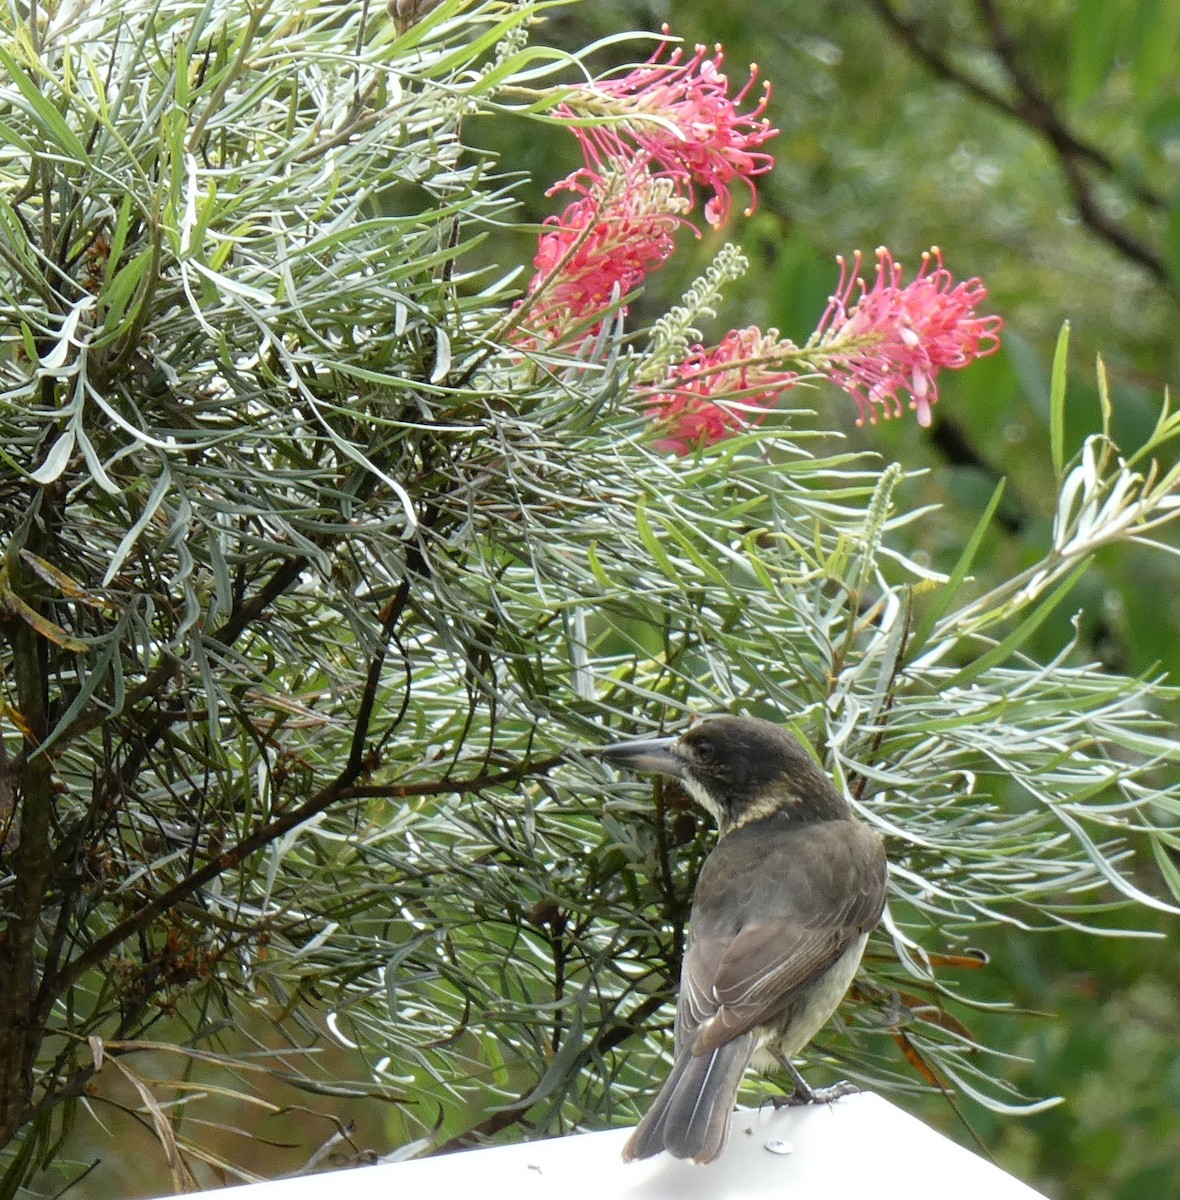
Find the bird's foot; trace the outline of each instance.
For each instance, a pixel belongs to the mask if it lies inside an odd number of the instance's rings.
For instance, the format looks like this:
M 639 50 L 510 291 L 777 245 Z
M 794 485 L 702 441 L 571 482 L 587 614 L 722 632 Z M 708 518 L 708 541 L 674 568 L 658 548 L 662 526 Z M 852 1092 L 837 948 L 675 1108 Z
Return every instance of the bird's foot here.
M 814 1088 L 799 1081 L 791 1094 L 768 1097 L 769 1101 L 776 1110 L 785 1107 L 797 1107 L 814 1104 L 828 1104 L 844 1096 L 859 1093 L 859 1087 L 847 1081 L 841 1081 L 828 1087 Z
M 768 1098 L 776 1110 L 785 1107 L 795 1107 L 813 1104 L 827 1104 L 843 1096 L 858 1093 L 860 1088 L 847 1081 L 841 1081 L 828 1087 L 820 1088 L 812 1088 L 786 1056 L 771 1049 L 772 1055 L 784 1069 L 794 1083 L 794 1091 L 787 1095 L 781 1095 Z

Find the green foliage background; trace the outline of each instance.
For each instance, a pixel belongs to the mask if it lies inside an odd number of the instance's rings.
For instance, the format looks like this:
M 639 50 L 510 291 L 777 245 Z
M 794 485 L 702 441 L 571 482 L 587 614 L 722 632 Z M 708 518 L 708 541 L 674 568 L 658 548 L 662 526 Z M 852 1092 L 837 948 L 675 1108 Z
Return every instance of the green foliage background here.
M 1051 542 L 1059 474 L 1051 453 L 1050 363 L 1062 319 L 1073 327 L 1062 455 L 1071 461 L 1104 420 L 1093 357 L 1106 359 L 1112 437 L 1128 453 L 1149 440 L 1177 357 L 1179 88 L 1180 16 L 1167 0 L 1061 3 L 737 3 L 541 6 L 531 44 L 566 49 L 668 20 L 686 41 L 723 41 L 735 78 L 752 59 L 772 83 L 777 164 L 752 218 L 732 230 L 752 264 L 705 338 L 754 321 L 805 337 L 835 282 L 834 255 L 886 243 L 906 263 L 937 242 L 957 275 L 981 274 L 1007 324 L 1004 353 L 947 380 L 931 435 L 907 421 L 858 429 L 846 398 L 823 394 L 710 457 L 672 463 L 644 449 L 642 416 L 626 398 L 627 351 L 606 338 L 587 376 L 556 360 L 528 376 L 498 344 L 550 185 L 577 163 L 569 133 L 528 118 L 498 84 L 578 79 L 578 63 L 523 49 L 520 8 L 448 4 L 397 39 L 382 13 L 305 5 L 180 5 L 100 13 L 6 5 L 4 265 L 4 766 L 53 820 L 6 846 L 0 885 L 34 878 L 45 902 L 25 920 L 5 892 L 10 929 L 36 929 L 38 977 L 59 988 L 37 1064 L 38 1106 L 6 1157 L 2 1191 L 112 1195 L 348 1162 L 396 1149 L 632 1120 L 658 1070 L 691 878 L 711 834 L 678 797 L 625 784 L 562 752 L 698 711 L 739 707 L 791 718 L 850 788 L 881 796 L 930 843 L 891 842 L 896 866 L 943 880 L 953 899 L 924 909 L 920 888 L 898 884 L 897 918 L 932 951 L 984 947 L 992 965 L 950 977 L 938 1020 L 891 1013 L 890 989 L 935 987 L 899 967 L 883 930 L 860 997 L 814 1069 L 854 1073 L 965 1140 L 966 1125 L 900 1058 L 891 1030 L 1000 1099 L 1064 1095 L 1065 1105 L 1021 1118 L 960 1098 L 959 1111 L 999 1161 L 1060 1200 L 1152 1200 L 1180 1189 L 1180 1005 L 1174 917 L 1056 885 L 1047 839 L 1057 803 L 1140 850 L 1122 886 L 1165 897 L 1171 844 L 1117 823 L 1146 821 L 1134 788 L 1159 789 L 1158 823 L 1174 820 L 1174 726 L 1149 726 L 1138 705 L 1174 716 L 1174 695 L 1133 680 L 1180 673 L 1180 595 L 1174 558 L 1133 543 L 1102 546 L 1068 598 L 977 629 L 956 615 L 1041 560 Z M 991 864 L 1012 912 L 1167 935 L 1143 941 L 973 925 L 971 873 L 950 862 L 952 839 Z M 992 728 L 1000 747 L 1015 672 L 1059 655 L 1081 613 L 1065 670 L 1096 661 L 1128 677 L 1057 678 L 1020 714 L 1041 737 L 980 760 L 969 740 Z M 631 308 L 632 329 L 662 314 L 713 256 L 723 236 L 708 232 L 683 248 Z M 953 608 L 940 612 L 920 570 L 952 572 L 1003 475 L 1009 482 Z M 949 657 L 898 682 L 907 596 L 918 624 Z M 1087 777 L 1146 748 L 1160 760 L 1087 809 Z M 74 28 L 69 71 L 32 69 L 52 20 Z M 1025 631 L 1019 657 L 961 676 L 1013 626 Z M 643 48 L 617 41 L 586 61 L 589 72 L 643 56 Z M 1064 770 L 1053 740 L 1065 717 L 1087 732 Z M 100 407 L 77 385 L 75 309 Z M 24 747 L 53 733 L 53 771 L 40 774 Z M 1012 781 L 1023 776 L 1060 791 L 1040 808 Z M 929 699 L 946 686 L 963 707 L 932 716 Z M 981 806 L 947 780 L 978 771 Z M 963 1032 L 1021 1058 L 973 1055 Z M 986 829 L 989 797 L 1005 817 Z

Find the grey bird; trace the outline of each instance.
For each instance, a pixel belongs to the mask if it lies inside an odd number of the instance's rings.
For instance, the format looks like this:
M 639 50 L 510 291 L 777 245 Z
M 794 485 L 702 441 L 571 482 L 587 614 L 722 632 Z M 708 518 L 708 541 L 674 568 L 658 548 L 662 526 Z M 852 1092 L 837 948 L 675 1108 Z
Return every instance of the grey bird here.
M 672 776 L 716 819 L 720 839 L 705 861 L 696 884 L 676 1010 L 673 1065 L 661 1091 L 622 1151 L 626 1162 L 662 1152 L 705 1164 L 723 1152 L 739 1084 L 756 1051 L 766 1052 L 789 1073 L 796 1087 L 786 1103 L 824 1102 L 857 1089 L 844 1082 L 827 1089 L 811 1089 L 791 1063 L 835 1011 L 854 978 L 869 934 L 883 913 L 888 869 L 881 837 L 854 816 L 850 805 L 795 738 L 770 721 L 746 717 L 723 717 L 703 721 L 681 736 L 616 744 L 597 751 L 606 762 L 626 768 Z

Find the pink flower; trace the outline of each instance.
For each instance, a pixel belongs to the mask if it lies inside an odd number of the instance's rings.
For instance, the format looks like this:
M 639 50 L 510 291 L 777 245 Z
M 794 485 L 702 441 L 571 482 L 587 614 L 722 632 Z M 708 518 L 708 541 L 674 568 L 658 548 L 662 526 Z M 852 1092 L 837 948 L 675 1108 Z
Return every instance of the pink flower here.
M 659 385 L 645 390 L 646 415 L 663 428 L 655 447 L 684 455 L 699 447 L 709 446 L 760 422 L 782 391 L 794 385 L 797 374 L 774 366 L 787 353 L 797 353 L 797 348 L 778 340 L 777 331 L 762 332 L 756 327 L 730 331 L 711 351 L 700 345 L 692 347 L 686 359 L 669 370 L 668 377 Z
M 871 290 L 860 276 L 861 258 L 857 253 L 851 268 L 841 259 L 841 279 L 815 333 L 803 348 L 771 330 L 764 334 L 755 327 L 732 331 L 712 351 L 698 345 L 657 385 L 643 389 L 647 416 L 662 427 L 656 447 L 684 454 L 758 424 L 780 395 L 807 377 L 827 377 L 854 397 L 860 410 L 859 423 L 901 415 L 904 410 L 898 392 L 908 392 L 921 425 L 930 425 L 932 405 L 937 401 L 936 375 L 941 368 L 958 368 L 999 348 L 999 316 L 976 317 L 975 308 L 988 294 L 977 278 L 956 284 L 936 248 L 925 256 L 916 278 L 902 287 L 902 270 L 885 248 L 877 251 L 877 274 Z
M 677 48 L 661 63 L 667 43 L 661 43 L 646 64 L 617 79 L 597 82 L 582 89 L 557 111 L 571 115 L 573 109 L 624 118 L 608 125 L 575 128 L 588 164 L 633 156 L 630 141 L 667 172 L 683 174 L 714 191 L 705 208 L 706 219 L 716 227 L 727 219 L 731 204 L 730 185 L 738 178 L 750 188 L 752 199 L 747 215 L 752 212 L 756 199 L 753 178 L 772 169 L 773 157 L 757 148 L 778 133 L 763 116 L 770 97 L 769 84 L 751 113 L 737 112 L 757 80 L 757 67 L 752 65 L 749 80 L 731 99 L 727 77 L 720 71 L 725 57 L 719 45 L 709 57 L 706 48 L 698 44 L 692 57 L 683 62 L 683 49 Z
M 924 255 L 916 278 L 902 287 L 902 269 L 886 248 L 877 249 L 876 281 L 870 290 L 860 275 L 861 255 L 857 251 L 851 270 L 841 257 L 841 281 L 805 351 L 810 363 L 854 398 L 860 411 L 858 423 L 903 415 L 900 392 L 908 392 L 920 426 L 931 425 L 931 408 L 938 400 L 936 377 L 941 368 L 959 368 L 999 348 L 1000 316 L 975 317 L 975 309 L 988 295 L 978 277 L 956 284 L 953 275 L 943 267 L 941 251 L 936 247 Z
M 559 343 L 570 330 L 604 314 L 617 299 L 637 289 L 649 272 L 658 268 L 674 252 L 673 236 L 689 204 L 678 178 L 650 173 L 645 163 L 633 160 L 625 166 L 616 163 L 613 173 L 602 174 L 587 167 L 551 188 L 548 194 L 567 189 L 579 193 L 560 216 L 546 218 L 534 262 L 536 272 L 528 287 L 527 311 L 523 323 L 527 341 L 539 336 L 548 344 Z

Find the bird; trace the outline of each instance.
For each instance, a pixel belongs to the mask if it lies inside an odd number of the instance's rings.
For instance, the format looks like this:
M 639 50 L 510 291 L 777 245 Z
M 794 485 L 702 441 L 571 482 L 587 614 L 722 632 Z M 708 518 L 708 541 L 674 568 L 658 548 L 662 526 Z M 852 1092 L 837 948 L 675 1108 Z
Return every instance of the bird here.
M 795 1089 L 781 1104 L 823 1103 L 857 1090 L 848 1082 L 813 1090 L 791 1062 L 831 1018 L 852 982 L 869 935 L 880 919 L 886 898 L 887 868 L 884 844 L 876 832 L 855 817 L 850 804 L 798 740 L 771 721 L 746 715 L 704 719 L 680 736 L 617 743 L 598 749 L 600 758 L 613 766 L 674 777 L 716 821 L 719 837 L 700 870 L 694 892 L 675 1015 L 673 1063 L 668 1078 L 623 1149 L 624 1161 L 648 1158 L 662 1151 L 701 1164 L 714 1161 L 725 1148 L 738 1088 L 751 1059 L 777 1061 L 790 1076 Z
M 442 0 L 387 0 L 387 11 L 394 22 L 399 37 L 403 35 L 440 4 Z

